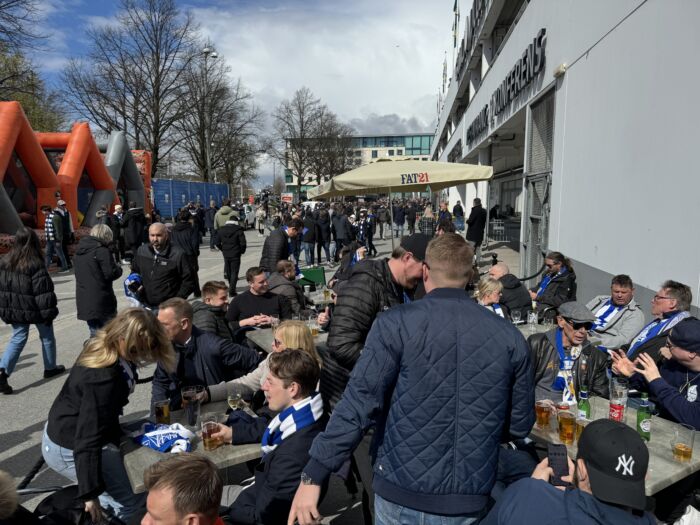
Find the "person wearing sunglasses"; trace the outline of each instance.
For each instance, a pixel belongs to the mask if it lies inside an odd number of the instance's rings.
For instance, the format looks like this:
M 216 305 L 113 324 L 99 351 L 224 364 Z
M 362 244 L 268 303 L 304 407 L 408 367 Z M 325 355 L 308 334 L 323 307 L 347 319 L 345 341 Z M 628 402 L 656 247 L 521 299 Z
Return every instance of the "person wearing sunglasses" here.
M 576 276 L 570 259 L 559 252 L 549 252 L 544 259 L 546 270 L 541 280 L 538 285 L 530 289 L 530 296 L 532 300 L 537 302 L 538 310 L 542 310 L 554 307 L 557 308 L 562 304 L 567 302 L 576 300 Z
M 588 339 L 588 333 L 597 318 L 582 304 L 575 302 L 566 302 L 559 307 L 555 328 L 547 332 L 532 335 L 528 338 L 535 381 L 535 396 L 537 400 L 548 399 L 556 403 L 565 402 L 575 404 L 580 388 L 587 388 L 590 394 L 608 398 L 609 391 L 607 373 L 607 355 L 591 344 Z

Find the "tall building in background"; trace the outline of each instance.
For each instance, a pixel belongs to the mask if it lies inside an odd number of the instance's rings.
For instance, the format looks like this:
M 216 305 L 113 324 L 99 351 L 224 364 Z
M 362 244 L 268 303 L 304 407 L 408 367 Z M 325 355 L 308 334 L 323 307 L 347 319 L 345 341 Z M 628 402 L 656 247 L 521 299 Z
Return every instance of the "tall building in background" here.
M 694 232 L 700 221 L 700 179 L 694 169 L 700 106 L 697 102 L 700 69 L 694 67 L 700 47 L 697 30 L 700 2 L 665 2 L 661 0 L 555 0 L 475 0 L 456 41 L 452 74 L 441 105 L 431 156 L 433 160 L 493 165 L 494 180 L 451 189 L 450 205 L 461 199 L 468 213 L 472 198 L 479 196 L 490 211 L 497 203 L 509 239 L 520 252 L 521 277 L 533 275 L 541 269 L 544 252 L 558 250 L 572 259 L 578 278 L 578 299 L 584 302 L 608 289 L 612 275 L 628 273 L 637 285 L 637 301 L 645 307 L 662 281 L 673 278 L 693 288 L 693 310 L 697 315 L 700 295 L 700 245 Z

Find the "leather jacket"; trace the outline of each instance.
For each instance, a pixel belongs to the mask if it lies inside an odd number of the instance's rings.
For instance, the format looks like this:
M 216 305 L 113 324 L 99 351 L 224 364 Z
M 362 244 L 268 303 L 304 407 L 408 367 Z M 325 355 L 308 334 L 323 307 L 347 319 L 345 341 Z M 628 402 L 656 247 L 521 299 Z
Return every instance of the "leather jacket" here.
M 574 387 L 576 392 L 579 392 L 581 385 L 587 386 L 589 394 L 605 398 L 609 398 L 609 385 L 607 373 L 608 355 L 587 341 L 582 344 L 581 355 L 575 362 L 573 370 Z M 559 370 L 559 355 L 556 349 L 555 335 L 559 327 L 544 333 L 534 334 L 528 338 L 532 366 L 534 373 L 534 386 L 542 381 L 549 366 L 553 366 L 555 370 Z M 587 360 L 586 370 L 582 372 L 581 356 L 586 356 Z

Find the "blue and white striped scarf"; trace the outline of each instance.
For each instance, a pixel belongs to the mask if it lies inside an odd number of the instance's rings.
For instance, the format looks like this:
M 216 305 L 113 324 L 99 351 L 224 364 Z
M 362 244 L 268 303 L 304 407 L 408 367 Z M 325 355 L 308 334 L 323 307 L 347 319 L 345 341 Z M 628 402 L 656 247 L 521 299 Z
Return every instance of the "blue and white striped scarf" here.
M 593 330 L 602 329 L 611 321 L 624 306 L 614 305 L 611 299 L 606 300 L 594 314 L 597 319 L 594 323 Z
M 289 407 L 281 412 L 270 422 L 263 435 L 262 440 L 262 452 L 264 456 L 274 451 L 281 442 L 288 438 L 296 432 L 312 424 L 321 418 L 323 411 L 323 405 L 320 393 L 316 392 L 310 396 Z

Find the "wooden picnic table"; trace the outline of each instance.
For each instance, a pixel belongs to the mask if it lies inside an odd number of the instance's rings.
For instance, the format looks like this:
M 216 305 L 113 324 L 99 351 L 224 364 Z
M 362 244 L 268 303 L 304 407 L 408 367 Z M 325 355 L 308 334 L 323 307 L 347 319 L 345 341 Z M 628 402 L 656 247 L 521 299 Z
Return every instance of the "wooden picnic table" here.
M 268 353 L 272 352 L 273 332 L 271 328 L 266 328 L 264 329 L 251 330 L 245 333 L 247 338 L 258 348 Z M 328 337 L 328 332 L 320 332 L 318 336 L 314 337 L 315 346 L 325 345 Z
M 145 491 L 144 472 L 151 465 L 169 457 L 169 452 L 163 453 L 136 444 L 132 438 L 125 438 L 120 446 L 126 471 L 134 493 L 140 493 Z M 223 444 L 213 451 L 204 451 L 202 439 L 198 436 L 192 444 L 192 452 L 204 455 L 212 461 L 220 470 L 261 457 L 261 447 L 259 443 L 240 445 Z M 228 407 L 225 401 L 202 405 L 201 414 L 215 413 L 223 415 Z M 171 423 L 179 422 L 184 424 L 184 410 L 171 411 Z
M 678 424 L 662 418 L 654 416 L 651 423 L 651 440 L 646 443 L 649 451 L 649 464 L 645 487 L 646 496 L 650 496 L 700 470 L 700 455 L 695 449 L 690 462 L 683 463 L 677 462 L 673 458 L 671 442 Z M 549 428 L 541 429 L 535 426 L 529 436 L 540 443 L 560 443 L 556 418 L 552 415 Z M 604 418 L 608 417 L 609 400 L 598 397 L 590 397 L 591 420 Z M 636 430 L 637 410 L 628 407 L 626 410 L 625 423 Z M 573 445 L 566 445 L 569 456 L 574 459 L 577 453 L 576 440 Z

